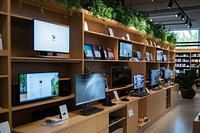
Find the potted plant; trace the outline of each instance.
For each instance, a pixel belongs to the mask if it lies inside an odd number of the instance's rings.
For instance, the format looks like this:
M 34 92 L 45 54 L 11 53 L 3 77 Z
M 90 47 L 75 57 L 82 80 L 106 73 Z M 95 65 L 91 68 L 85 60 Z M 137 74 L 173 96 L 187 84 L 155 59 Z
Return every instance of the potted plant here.
M 196 94 L 196 87 L 198 87 L 200 83 L 199 71 L 197 70 L 190 70 L 184 73 L 179 73 L 176 77 L 176 83 L 178 83 L 180 88 L 179 87 L 182 97 L 185 98 L 192 99 Z

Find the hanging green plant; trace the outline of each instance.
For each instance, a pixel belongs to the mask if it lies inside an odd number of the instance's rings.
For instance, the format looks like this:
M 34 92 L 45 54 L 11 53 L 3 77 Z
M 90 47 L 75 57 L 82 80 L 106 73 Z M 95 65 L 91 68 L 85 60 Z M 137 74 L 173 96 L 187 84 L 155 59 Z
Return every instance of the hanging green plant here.
M 105 4 L 103 0 L 87 0 L 84 2 L 82 2 L 82 7 L 88 10 L 92 13 L 92 15 L 99 18 L 99 17 L 105 21 L 106 18 L 113 19 L 115 17 L 116 13 L 114 11 L 113 13 L 113 8 L 109 7 Z
M 81 7 L 80 0 L 55 0 L 55 4 L 56 3 L 60 5 L 64 5 L 66 9 L 65 12 L 65 16 L 63 16 L 67 18 L 68 16 L 72 16 L 73 12 L 73 9 L 81 9 L 82 5 Z

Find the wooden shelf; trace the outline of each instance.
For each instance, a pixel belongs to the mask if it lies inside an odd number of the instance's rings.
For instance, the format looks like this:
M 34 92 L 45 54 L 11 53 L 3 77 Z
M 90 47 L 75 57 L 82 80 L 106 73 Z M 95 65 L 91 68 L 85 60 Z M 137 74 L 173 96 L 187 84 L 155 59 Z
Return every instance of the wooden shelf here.
M 150 118 L 147 122 L 144 122 L 140 124 L 138 124 L 138 127 L 142 127 L 146 125 L 146 124 L 150 122 Z
M 0 78 L 8 78 L 8 75 L 0 75 Z
M 11 17 L 14 17 L 27 20 L 33 20 L 33 18 L 26 17 L 19 15 L 11 14 Z
M 8 15 L 8 13 L 0 11 L 0 15 Z
M 130 85 L 127 85 L 123 87 L 121 87 L 109 89 L 105 92 L 108 92 L 115 91 L 125 89 L 131 87 L 133 87 L 133 84 L 128 84 Z
M 133 43 L 134 44 L 142 45 L 146 46 L 144 43 L 131 40 L 124 39 L 119 37 L 112 36 L 105 34 L 92 31 L 85 31 L 85 33 L 86 33 L 98 36 L 110 38 L 119 40 Z
M 51 57 L 47 58 L 46 57 L 44 58 L 40 57 L 42 58 L 36 57 L 11 57 L 12 62 L 54 62 L 69 63 L 79 63 L 83 60 L 79 59 L 74 59 L 64 58 L 60 58 L 54 57 L 56 58 L 49 58 Z
M 20 110 L 34 107 L 42 105 L 49 104 L 57 102 L 66 100 L 71 99 L 73 99 L 75 96 L 75 94 L 72 94 L 68 96 L 62 96 L 54 97 L 50 99 L 45 99 L 45 100 L 32 103 L 24 104 L 25 105 L 14 106 L 12 107 L 12 111 L 16 111 Z
M 70 80 L 72 78 L 59 78 L 59 81 Z
M 0 56 L 8 56 L 8 50 L 0 50 Z
M 126 119 L 126 117 L 123 117 L 118 120 L 110 124 L 109 123 L 109 127 L 110 127 Z
M 7 113 L 9 112 L 9 109 L 1 108 L 0 110 L 0 114 Z
M 84 59 L 85 62 L 114 62 L 121 63 L 119 62 L 124 63 L 144 63 L 147 61 L 136 61 L 122 60 L 107 60 L 93 59 Z

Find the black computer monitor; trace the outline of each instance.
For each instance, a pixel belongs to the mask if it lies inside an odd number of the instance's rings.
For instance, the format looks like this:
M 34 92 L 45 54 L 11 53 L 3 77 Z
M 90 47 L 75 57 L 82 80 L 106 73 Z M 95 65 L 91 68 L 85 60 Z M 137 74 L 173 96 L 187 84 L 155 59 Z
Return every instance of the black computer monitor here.
M 132 58 L 132 44 L 128 42 L 123 41 L 119 41 L 119 59 L 122 59 L 126 60 Z
M 82 110 L 81 113 L 83 112 L 89 108 L 88 105 L 89 103 L 100 100 L 105 98 L 105 74 L 99 73 L 94 73 L 90 74 L 76 74 L 75 77 L 74 81 L 75 83 L 75 102 L 77 106 L 80 105 L 85 105 L 85 110 Z M 86 114 L 83 115 L 87 115 L 87 110 L 86 113 Z M 91 107 L 90 107 L 91 109 L 93 108 Z
M 144 88 L 144 74 L 135 74 L 133 78 L 134 84 L 134 91 L 135 91 L 139 89 Z
M 121 87 L 128 85 L 132 83 L 132 69 L 128 66 L 115 66 L 117 67 L 112 67 L 111 70 L 111 84 L 112 88 Z
M 33 22 L 33 47 L 34 51 L 36 51 L 40 52 L 41 55 L 47 55 L 47 52 L 60 53 L 67 53 L 67 55 L 70 51 L 69 47 L 70 45 L 70 30 L 68 26 L 55 24 L 53 23 L 46 22 L 39 20 L 34 19 Z

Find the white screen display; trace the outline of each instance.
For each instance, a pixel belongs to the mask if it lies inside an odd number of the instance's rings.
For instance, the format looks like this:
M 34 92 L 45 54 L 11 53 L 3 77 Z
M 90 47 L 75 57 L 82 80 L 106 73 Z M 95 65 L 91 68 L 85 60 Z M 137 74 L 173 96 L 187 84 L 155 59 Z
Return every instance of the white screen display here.
M 144 88 L 144 75 L 142 74 L 136 74 L 138 75 L 134 75 L 134 89 L 137 89 Z
M 49 73 L 37 73 L 25 74 L 21 74 L 19 75 L 20 91 L 20 102 L 32 101 L 33 100 L 50 97 L 55 96 L 57 96 L 59 92 L 58 84 L 59 80 L 58 73 L 56 72 L 51 72 Z
M 65 53 L 69 53 L 69 47 L 70 39 L 69 41 L 70 35 L 69 27 L 65 26 L 63 26 L 51 23 L 41 21 L 37 20 L 34 20 L 34 50 L 36 51 L 53 52 Z
M 76 105 L 79 105 L 95 101 L 105 98 L 105 75 L 103 74 L 81 74 L 79 75 L 75 75 L 75 83 Z

